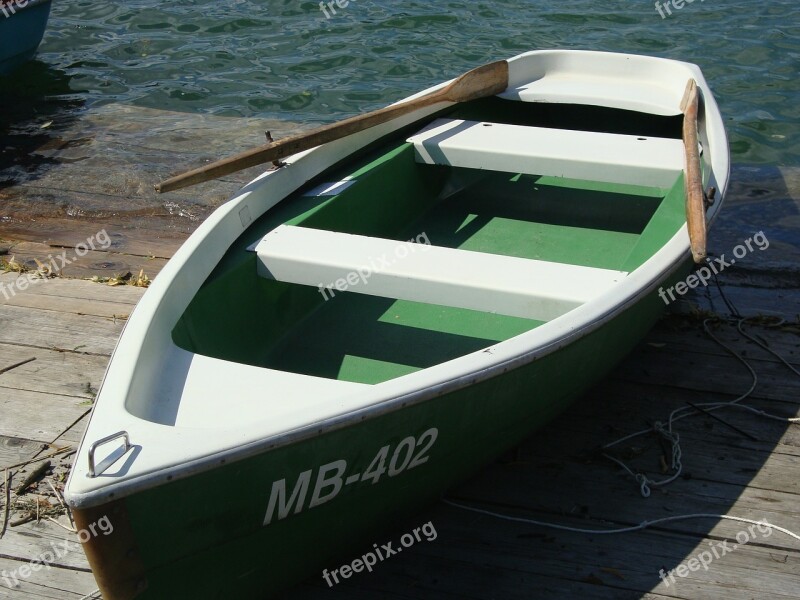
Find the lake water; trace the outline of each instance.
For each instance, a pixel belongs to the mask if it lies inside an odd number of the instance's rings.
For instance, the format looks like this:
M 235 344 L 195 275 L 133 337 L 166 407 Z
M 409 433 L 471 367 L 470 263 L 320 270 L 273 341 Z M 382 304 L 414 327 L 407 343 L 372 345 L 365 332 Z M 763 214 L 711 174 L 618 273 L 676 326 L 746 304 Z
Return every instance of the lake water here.
M 782 203 L 768 219 L 799 258 L 798 206 L 775 167 L 800 168 L 800 7 L 796 1 L 714 0 L 688 2 L 662 17 L 652 0 L 543 2 L 514 0 L 475 1 L 351 0 L 346 7 L 321 10 L 320 3 L 291 0 L 171 0 L 54 0 L 50 24 L 36 62 L 14 77 L 0 81 L 7 118 L 24 105 L 56 101 L 72 110 L 71 117 L 108 103 L 221 117 L 252 117 L 304 124 L 328 122 L 381 106 L 478 65 L 532 49 L 568 48 L 622 51 L 680 59 L 700 64 L 716 96 L 728 126 L 735 176 L 750 186 L 743 195 L 774 197 Z M 734 214 L 733 226 L 745 226 L 743 219 L 764 214 L 762 206 Z M 29 109 L 17 121 L 31 118 Z
M 381 106 L 483 63 L 533 49 L 570 48 L 632 52 L 686 60 L 700 64 L 728 121 L 734 163 L 800 165 L 800 4 L 789 0 L 709 0 L 686 5 L 663 19 L 650 0 L 545 2 L 513 0 L 474 2 L 415 0 L 354 0 L 326 18 L 318 3 L 293 0 L 213 0 L 156 2 L 152 0 L 55 0 L 49 28 L 38 59 L 70 75 L 70 89 L 90 103 L 121 102 L 180 111 L 206 111 L 217 115 L 269 117 L 291 121 L 324 122 Z

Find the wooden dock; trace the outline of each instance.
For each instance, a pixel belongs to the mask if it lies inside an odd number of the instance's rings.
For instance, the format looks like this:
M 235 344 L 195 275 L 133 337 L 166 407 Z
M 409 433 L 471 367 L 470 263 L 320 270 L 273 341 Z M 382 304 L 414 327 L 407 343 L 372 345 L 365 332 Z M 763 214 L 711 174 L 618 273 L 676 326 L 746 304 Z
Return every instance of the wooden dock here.
M 640 496 L 637 484 L 599 454 L 598 446 L 666 417 L 670 410 L 691 403 L 733 399 L 751 385 L 748 370 L 702 333 L 699 319 L 675 314 L 664 320 L 616 372 L 543 432 L 533 436 L 512 456 L 495 464 L 450 494 L 450 499 L 482 509 L 581 528 L 605 529 L 687 513 L 715 513 L 767 521 L 800 533 L 800 485 L 796 467 L 800 458 L 800 429 L 737 411 L 724 411 L 724 419 L 756 439 L 752 439 L 706 416 L 686 419 L 677 426 L 682 442 L 685 476 L 646 499 Z M 430 521 L 438 536 L 380 564 L 372 574 L 362 574 L 330 589 L 319 576 L 301 587 L 306 598 L 563 598 L 800 598 L 800 543 L 780 533 L 762 534 L 699 571 L 668 585 L 658 577 L 726 539 L 733 543 L 746 524 L 710 519 L 680 521 L 629 534 L 593 535 L 556 531 L 529 524 L 508 522 L 439 503 L 391 532 L 376 534 L 375 543 L 384 543 Z M 7 299 L 0 295 L 0 369 L 30 359 L 36 359 L 0 374 L 0 469 L 79 442 L 87 412 L 123 323 L 144 290 L 138 288 L 58 278 L 42 281 Z M 762 349 L 742 338 L 731 324 L 719 324 L 714 332 L 747 358 L 760 379 L 750 404 L 783 415 L 799 415 L 800 378 Z M 83 554 L 75 549 L 47 569 L 35 572 L 12 590 L 0 579 L 0 598 L 81 598 L 96 588 Z M 75 537 L 49 520 L 10 527 L 0 541 L 0 571 L 14 572 L 52 546 Z M 751 324 L 747 328 L 800 369 L 799 327 L 796 322 L 779 328 Z M 658 476 L 662 449 L 652 435 L 624 444 L 621 455 L 633 458 L 635 465 Z M 70 458 L 56 459 L 52 483 L 60 489 Z M 44 481 L 25 496 L 55 498 Z M 10 285 L 17 273 L 0 274 L 0 284 Z M 735 301 L 739 288 L 730 284 L 722 289 Z M 798 311 L 796 290 L 791 311 Z
M 637 483 L 598 451 L 603 444 L 661 421 L 675 408 L 710 401 L 731 401 L 751 385 L 750 371 L 705 334 L 697 310 L 728 316 L 719 288 L 707 288 L 678 304 L 614 373 L 543 431 L 531 436 L 520 448 L 450 493 L 450 501 L 498 514 L 593 530 L 623 527 L 681 514 L 718 514 L 769 522 L 800 534 L 800 427 L 729 409 L 717 413 L 728 425 L 704 414 L 679 421 L 684 476 L 643 499 Z M 11 525 L 39 506 L 40 519 L 8 527 L 0 542 L 0 598 L 97 599 L 96 585 L 82 552 L 74 546 L 48 566 L 21 576 L 30 561 L 74 538 L 67 516 L 59 513 L 56 489 L 60 489 L 107 362 L 126 319 L 145 290 L 127 285 L 112 286 L 75 278 L 141 272 L 153 278 L 192 227 L 184 225 L 167 230 L 132 226 L 101 215 L 78 219 L 50 215 L 33 223 L 0 223 L 0 253 L 30 267 L 54 253 L 74 251 L 76 245 L 104 228 L 114 242 L 110 249 L 92 251 L 63 270 L 61 277 L 38 281 L 23 290 L 13 286 L 19 274 L 0 274 L 0 485 L 5 468 L 15 476 L 0 494 L 0 506 L 6 506 L 6 488 L 14 488 L 41 462 L 33 462 L 20 469 L 13 466 L 66 449 L 50 459 L 53 471 L 19 498 L 11 491 Z M 782 533 L 715 518 L 674 521 L 631 533 L 609 535 L 568 532 L 472 512 L 441 502 L 388 531 L 376 532 L 373 542 L 381 545 L 429 522 L 437 534 L 378 564 L 372 573 L 361 573 L 331 587 L 317 575 L 285 597 L 391 599 L 460 598 L 723 599 L 800 599 L 800 542 Z M 800 255 L 796 245 L 774 239 L 771 250 L 756 254 L 720 276 L 721 289 L 743 315 L 781 315 L 786 321 L 763 320 L 749 323 L 745 328 L 800 370 L 800 275 L 786 266 Z M 746 403 L 784 417 L 800 416 L 800 378 L 771 354 L 741 336 L 731 322 L 715 323 L 711 331 L 747 360 L 758 375 L 758 386 Z M 666 448 L 653 434 L 621 444 L 613 453 L 660 478 Z M 784 189 L 773 200 L 791 221 L 800 213 L 798 174 L 774 172 Z M 764 198 L 753 181 L 741 176 L 729 201 L 737 210 L 757 212 Z M 724 252 L 754 232 L 737 229 L 734 221 L 721 221 L 712 236 L 713 247 Z M 726 545 L 732 549 L 703 568 L 692 569 L 699 554 Z M 26 183 L 29 194 L 41 193 L 41 181 Z M 359 557 L 343 555 L 330 570 Z M 673 580 L 658 576 L 676 569 Z

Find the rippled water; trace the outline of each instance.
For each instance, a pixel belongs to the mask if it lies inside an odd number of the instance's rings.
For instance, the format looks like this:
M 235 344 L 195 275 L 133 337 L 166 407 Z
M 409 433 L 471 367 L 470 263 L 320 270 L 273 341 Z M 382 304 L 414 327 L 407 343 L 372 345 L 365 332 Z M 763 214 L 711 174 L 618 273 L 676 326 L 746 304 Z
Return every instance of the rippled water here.
M 54 0 L 51 22 L 37 60 L 67 75 L 69 88 L 89 106 L 108 101 L 181 111 L 201 111 L 224 116 L 258 116 L 297 122 L 323 122 L 374 108 L 483 63 L 533 49 L 560 47 L 635 52 L 692 61 L 701 65 L 728 121 L 734 163 L 800 166 L 800 78 L 800 10 L 796 1 L 714 0 L 690 3 L 663 20 L 650 0 L 542 2 L 514 0 L 475 1 L 354 0 L 327 19 L 317 3 L 292 0 L 125 0 Z
M 567 48 L 621 51 L 686 60 L 700 65 L 717 97 L 728 126 L 734 173 L 726 207 L 712 233 L 712 247 L 721 253 L 762 228 L 774 245 L 749 266 L 800 275 L 800 11 L 796 1 L 711 0 L 693 1 L 662 20 L 652 0 L 541 2 L 530 0 L 459 1 L 405 0 L 353 0 L 326 19 L 318 1 L 278 0 L 53 0 L 51 20 L 37 59 L 10 78 L 0 78 L 0 223 L 33 224 L 44 218 L 113 219 L 142 228 L 191 230 L 251 175 L 157 197 L 151 184 L 180 171 L 264 142 L 263 130 L 270 129 L 280 137 L 301 127 L 335 120 L 379 107 L 481 64 L 534 49 Z

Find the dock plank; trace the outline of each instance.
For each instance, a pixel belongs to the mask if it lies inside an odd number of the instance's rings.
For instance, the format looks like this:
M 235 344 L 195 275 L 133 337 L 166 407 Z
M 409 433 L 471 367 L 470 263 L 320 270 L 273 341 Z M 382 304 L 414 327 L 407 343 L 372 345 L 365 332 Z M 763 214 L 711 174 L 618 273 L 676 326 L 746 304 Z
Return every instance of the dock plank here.
M 39 520 L 8 529 L 2 540 L 2 554 L 4 558 L 24 563 L 39 559 L 43 557 L 50 561 L 52 568 L 72 569 L 90 573 L 91 569 L 81 547 L 76 533 L 67 530 L 47 520 Z M 70 527 L 68 519 L 64 516 L 58 520 L 65 526 Z M 53 555 L 52 561 L 48 552 Z M 4 582 L 0 578 L 0 585 Z
M 0 576 L 0 598 L 18 599 L 25 598 L 63 600 L 80 600 L 98 588 L 90 574 L 82 570 L 57 568 L 53 566 L 49 569 L 42 567 L 27 578 L 20 578 L 16 581 L 9 577 L 9 581 L 16 586 L 10 588 Z M 4 572 L 18 574 L 18 569 L 28 565 L 18 561 L 10 560 L 0 556 L 0 575 Z
M 36 442 L 49 443 L 56 439 L 62 442 L 71 443 L 79 443 L 85 424 L 74 427 L 64 434 L 60 435 L 68 425 L 77 419 L 91 407 L 90 402 L 71 396 L 58 396 L 53 394 L 0 388 L 0 414 L 4 415 L 0 423 L 0 435 L 8 437 L 19 437 Z
M 48 219 L 38 219 L 35 225 L 28 223 L 11 223 L 0 226 L 0 233 L 7 239 L 36 243 L 51 248 L 51 253 L 57 249 L 73 249 L 79 244 L 91 239 L 97 239 L 97 234 L 105 231 L 111 241 L 109 251 L 119 254 L 143 257 L 171 258 L 189 234 L 182 232 L 176 232 L 168 230 L 142 229 L 131 229 L 129 225 L 110 223 L 106 220 L 98 221 L 57 218 Z M 11 249 L 12 253 L 18 246 L 13 245 Z M 101 234 L 101 241 L 106 238 Z
M 46 285 L 35 284 L 22 291 L 16 290 L 16 296 L 25 295 L 43 295 L 58 298 L 87 300 L 100 303 L 129 304 L 132 308 L 139 300 L 145 291 L 144 288 L 129 286 L 111 286 L 90 281 L 61 278 L 54 278 L 39 282 Z M 10 286 L 19 276 L 13 273 L 0 274 L 0 283 Z M 10 300 L 0 293 L 0 305 Z
M 16 261 L 31 271 L 36 271 L 40 263 L 57 271 L 60 276 L 72 278 L 110 277 L 123 276 L 127 273 L 138 274 L 142 272 L 152 279 L 166 265 L 167 259 L 151 256 L 141 256 L 104 251 L 89 250 L 81 257 L 72 252 L 45 244 L 30 242 L 19 242 L 14 244 L 10 250 Z
M 40 450 L 45 445 L 41 442 L 18 437 L 11 437 L 0 435 L 0 469 L 26 461 Z
M 105 355 L 99 356 L 57 351 L 33 347 L 22 348 L 17 345 L 0 343 L 0 369 L 30 358 L 36 359 L 0 375 L 0 387 L 65 396 L 71 396 L 88 400 L 93 399 L 100 385 L 108 360 Z
M 0 343 L 66 351 L 110 355 L 123 328 L 124 320 L 90 315 L 78 315 L 69 313 L 25 308 L 6 304 L 0 306 Z
M 78 315 L 86 315 L 110 318 L 119 318 L 123 320 L 128 317 L 132 309 L 131 304 L 95 301 L 77 298 L 61 298 L 52 295 L 38 294 L 17 294 L 4 303 L 13 306 L 72 313 Z

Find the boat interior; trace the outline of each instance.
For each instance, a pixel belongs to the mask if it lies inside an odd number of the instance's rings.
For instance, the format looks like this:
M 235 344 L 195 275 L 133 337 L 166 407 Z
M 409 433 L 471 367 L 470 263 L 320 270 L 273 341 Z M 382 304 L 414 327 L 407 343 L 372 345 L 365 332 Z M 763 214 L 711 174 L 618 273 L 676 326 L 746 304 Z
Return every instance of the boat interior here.
M 171 337 L 180 348 L 205 357 L 295 374 L 362 384 L 377 384 L 481 350 L 552 321 L 607 292 L 661 248 L 684 223 L 682 117 L 651 115 L 632 111 L 583 105 L 533 103 L 491 98 L 452 107 L 423 122 L 393 133 L 326 170 L 253 223 L 228 251 L 177 322 Z

